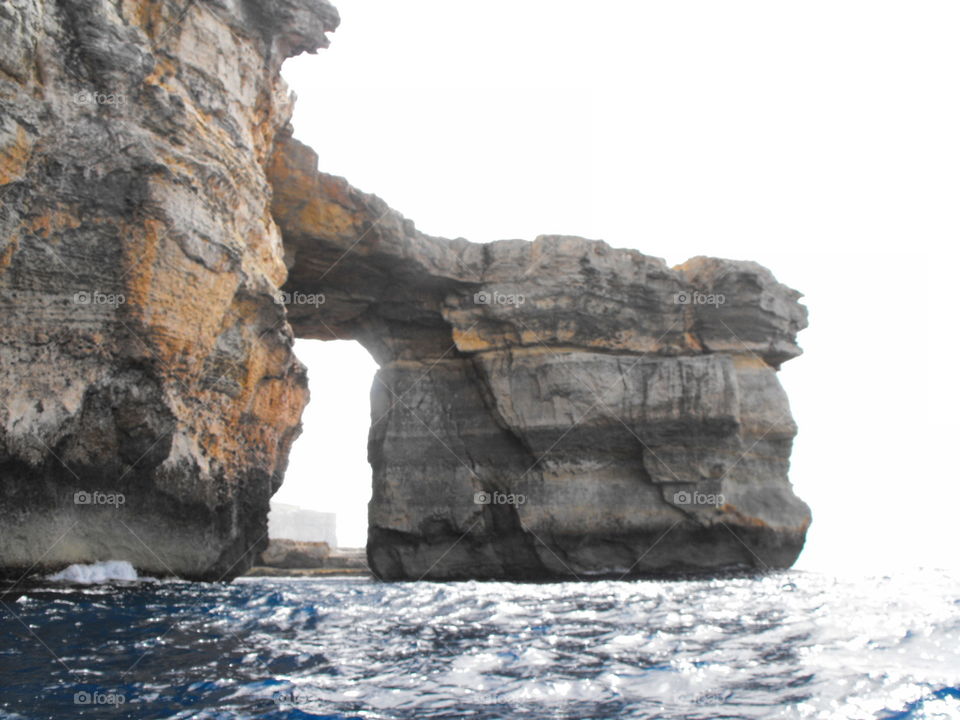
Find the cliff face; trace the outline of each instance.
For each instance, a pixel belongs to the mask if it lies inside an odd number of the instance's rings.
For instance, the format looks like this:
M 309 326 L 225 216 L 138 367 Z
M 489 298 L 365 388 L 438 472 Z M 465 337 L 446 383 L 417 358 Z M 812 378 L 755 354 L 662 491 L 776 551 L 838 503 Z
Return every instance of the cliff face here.
M 289 137 L 290 104 L 278 72 L 284 57 L 323 46 L 338 17 L 323 0 L 145 0 L 19 0 L 0 6 L 0 305 L 0 572 L 12 575 L 98 560 L 127 559 L 144 572 L 213 580 L 241 573 L 265 546 L 267 502 L 279 485 L 306 399 L 305 371 L 291 353 L 291 337 L 358 339 L 382 365 L 373 387 L 369 455 L 375 473 L 368 550 L 371 567 L 383 578 L 574 577 L 733 566 L 787 566 L 801 549 L 810 511 L 790 490 L 786 467 L 795 427 L 774 370 L 799 353 L 794 337 L 807 321 L 797 295 L 756 264 L 699 258 L 672 269 L 658 259 L 579 238 L 554 236 L 481 245 L 426 236 L 378 199 L 317 171 L 315 154 Z
M 0 297 L 0 561 L 6 574 L 103 559 L 126 558 L 148 573 L 215 579 L 243 571 L 265 545 L 267 502 L 279 484 L 307 395 L 304 370 L 291 353 L 292 334 L 274 294 L 286 278 L 280 235 L 269 212 L 270 190 L 263 172 L 277 129 L 287 123 L 292 107 L 278 72 L 284 57 L 325 45 L 324 33 L 337 25 L 336 11 L 319 0 L 205 2 L 157 0 L 15 0 L 0 7 Z
M 807 323 L 800 297 L 757 264 L 697 257 L 672 270 L 659 259 L 580 238 L 553 236 L 481 245 L 426 236 L 377 198 L 358 192 L 341 179 L 317 173 L 314 152 L 286 136 L 280 140 L 269 175 L 274 189 L 274 215 L 283 232 L 290 271 L 285 289 L 292 298 L 324 297 L 324 304 L 302 302 L 287 309 L 297 336 L 357 339 L 382 365 L 373 387 L 369 458 L 375 472 L 367 554 L 373 571 L 385 578 L 572 578 L 728 567 L 786 567 L 797 558 L 810 520 L 809 508 L 792 493 L 787 474 L 789 453 L 796 430 L 775 369 L 800 353 L 795 336 Z

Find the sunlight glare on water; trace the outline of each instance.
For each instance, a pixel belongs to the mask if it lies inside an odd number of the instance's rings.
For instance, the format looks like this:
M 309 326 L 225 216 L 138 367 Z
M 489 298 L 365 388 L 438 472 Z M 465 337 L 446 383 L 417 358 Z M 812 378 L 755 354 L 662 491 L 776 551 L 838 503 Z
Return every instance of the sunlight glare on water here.
M 791 570 L 759 577 L 704 580 L 529 584 L 501 583 L 384 583 L 354 579 L 245 579 L 226 586 L 175 582 L 35 590 L 16 602 L 13 609 L 63 662 L 63 666 L 9 614 L 1 622 L 8 642 L 0 653 L 0 673 L 19 682 L 3 691 L 1 718 L 63 717 L 108 710 L 116 717 L 161 718 L 526 718 L 960 718 L 960 587 L 954 575 L 944 571 L 917 571 L 892 577 L 840 578 Z M 123 704 L 97 710 L 74 704 L 78 691 L 123 698 Z

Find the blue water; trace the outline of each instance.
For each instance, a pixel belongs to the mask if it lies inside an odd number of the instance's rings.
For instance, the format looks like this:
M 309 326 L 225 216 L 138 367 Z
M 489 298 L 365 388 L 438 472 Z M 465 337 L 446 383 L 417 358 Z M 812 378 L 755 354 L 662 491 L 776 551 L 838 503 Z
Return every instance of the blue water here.
M 130 717 L 137 718 L 599 718 L 960 718 L 960 581 L 944 571 L 918 571 L 898 576 L 845 579 L 793 571 L 752 578 L 546 584 L 472 583 L 383 584 L 367 579 L 249 579 L 218 585 L 170 582 L 37 590 L 0 609 L 0 718 Z

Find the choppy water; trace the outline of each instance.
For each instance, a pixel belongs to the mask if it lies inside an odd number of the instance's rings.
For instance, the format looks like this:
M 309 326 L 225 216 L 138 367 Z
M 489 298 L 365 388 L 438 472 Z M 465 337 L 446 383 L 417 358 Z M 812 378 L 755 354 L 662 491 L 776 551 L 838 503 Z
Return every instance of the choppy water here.
M 130 717 L 135 718 L 457 718 L 960 718 L 960 584 L 955 576 L 939 571 L 851 580 L 793 571 L 755 578 L 546 584 L 472 583 L 381 584 L 371 580 L 250 579 L 223 586 L 173 582 L 109 587 L 65 588 L 32 593 L 0 609 L 0 718 Z

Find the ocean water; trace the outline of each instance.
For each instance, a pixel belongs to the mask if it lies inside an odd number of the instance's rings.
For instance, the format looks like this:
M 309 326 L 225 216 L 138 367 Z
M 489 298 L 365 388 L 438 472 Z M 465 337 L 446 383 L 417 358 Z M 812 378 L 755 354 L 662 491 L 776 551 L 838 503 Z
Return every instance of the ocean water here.
M 385 584 L 365 579 L 243 579 L 230 584 L 136 581 L 40 588 L 0 607 L 0 718 L 463 718 L 843 718 L 960 718 L 960 581 L 946 571 L 918 571 L 887 577 L 842 578 L 789 570 L 761 576 L 705 580 L 529 584 L 477 582 Z

